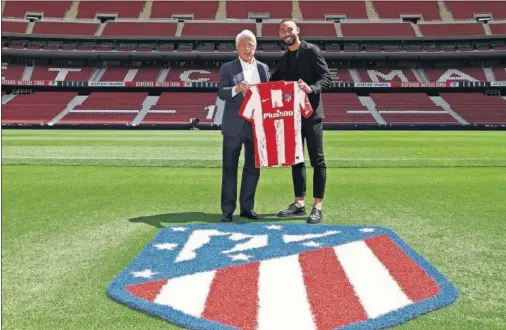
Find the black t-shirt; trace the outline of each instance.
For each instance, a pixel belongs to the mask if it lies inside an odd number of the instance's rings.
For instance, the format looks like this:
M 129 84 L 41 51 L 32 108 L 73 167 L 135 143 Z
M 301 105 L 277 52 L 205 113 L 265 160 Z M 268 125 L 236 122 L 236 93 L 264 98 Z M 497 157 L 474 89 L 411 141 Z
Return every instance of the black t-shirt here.
M 295 75 L 295 70 L 297 66 L 297 57 L 299 49 L 298 49 L 294 51 L 292 51 L 288 50 L 287 59 L 287 66 L 289 70 L 288 70 L 290 77 L 287 77 L 286 80 L 297 80 L 297 78 Z

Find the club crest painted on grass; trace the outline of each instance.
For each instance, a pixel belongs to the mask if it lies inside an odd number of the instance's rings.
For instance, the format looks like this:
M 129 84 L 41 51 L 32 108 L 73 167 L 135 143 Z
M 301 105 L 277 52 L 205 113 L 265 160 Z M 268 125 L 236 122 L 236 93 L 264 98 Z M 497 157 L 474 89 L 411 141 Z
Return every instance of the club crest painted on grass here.
M 452 303 L 458 296 L 457 290 L 445 277 L 389 229 L 376 227 L 334 226 L 313 226 L 302 224 L 251 224 L 209 225 L 199 225 L 167 227 L 112 281 L 107 290 L 110 297 L 123 303 L 189 329 L 223 330 L 230 329 L 374 329 L 394 326 L 420 315 Z

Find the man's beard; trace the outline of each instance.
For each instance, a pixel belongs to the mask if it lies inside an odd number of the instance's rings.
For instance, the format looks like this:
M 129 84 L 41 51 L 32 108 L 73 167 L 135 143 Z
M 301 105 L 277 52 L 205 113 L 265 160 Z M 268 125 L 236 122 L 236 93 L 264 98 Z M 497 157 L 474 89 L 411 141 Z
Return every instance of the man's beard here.
M 297 36 L 293 35 L 291 36 L 289 37 L 291 37 L 291 41 L 287 41 L 286 39 L 283 39 L 283 41 L 287 46 L 291 46 L 297 42 Z

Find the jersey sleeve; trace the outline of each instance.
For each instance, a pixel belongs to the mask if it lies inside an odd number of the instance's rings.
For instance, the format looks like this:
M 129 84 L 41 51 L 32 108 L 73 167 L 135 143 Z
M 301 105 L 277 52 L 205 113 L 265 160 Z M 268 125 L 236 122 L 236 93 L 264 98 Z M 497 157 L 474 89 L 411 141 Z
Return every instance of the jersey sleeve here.
M 239 116 L 240 116 L 246 120 L 250 121 L 252 120 L 256 102 L 255 101 L 255 97 L 256 93 L 253 93 L 254 86 L 247 91 L 239 111 Z
M 297 83 L 294 83 L 294 85 L 296 96 L 296 105 L 294 106 L 300 107 L 301 115 L 306 118 L 308 118 L 313 114 L 313 110 L 308 98 L 307 94 L 301 89 L 299 87 Z

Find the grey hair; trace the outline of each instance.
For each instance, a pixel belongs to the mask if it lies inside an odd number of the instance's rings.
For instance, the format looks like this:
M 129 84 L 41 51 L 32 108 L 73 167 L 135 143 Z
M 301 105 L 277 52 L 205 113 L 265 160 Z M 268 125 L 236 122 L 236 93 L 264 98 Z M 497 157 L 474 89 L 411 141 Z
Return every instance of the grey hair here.
M 255 47 L 257 43 L 255 34 L 251 31 L 246 29 L 242 31 L 236 36 L 235 42 L 236 46 L 237 49 L 240 40 L 243 38 L 247 38 L 252 39 L 255 45 Z

